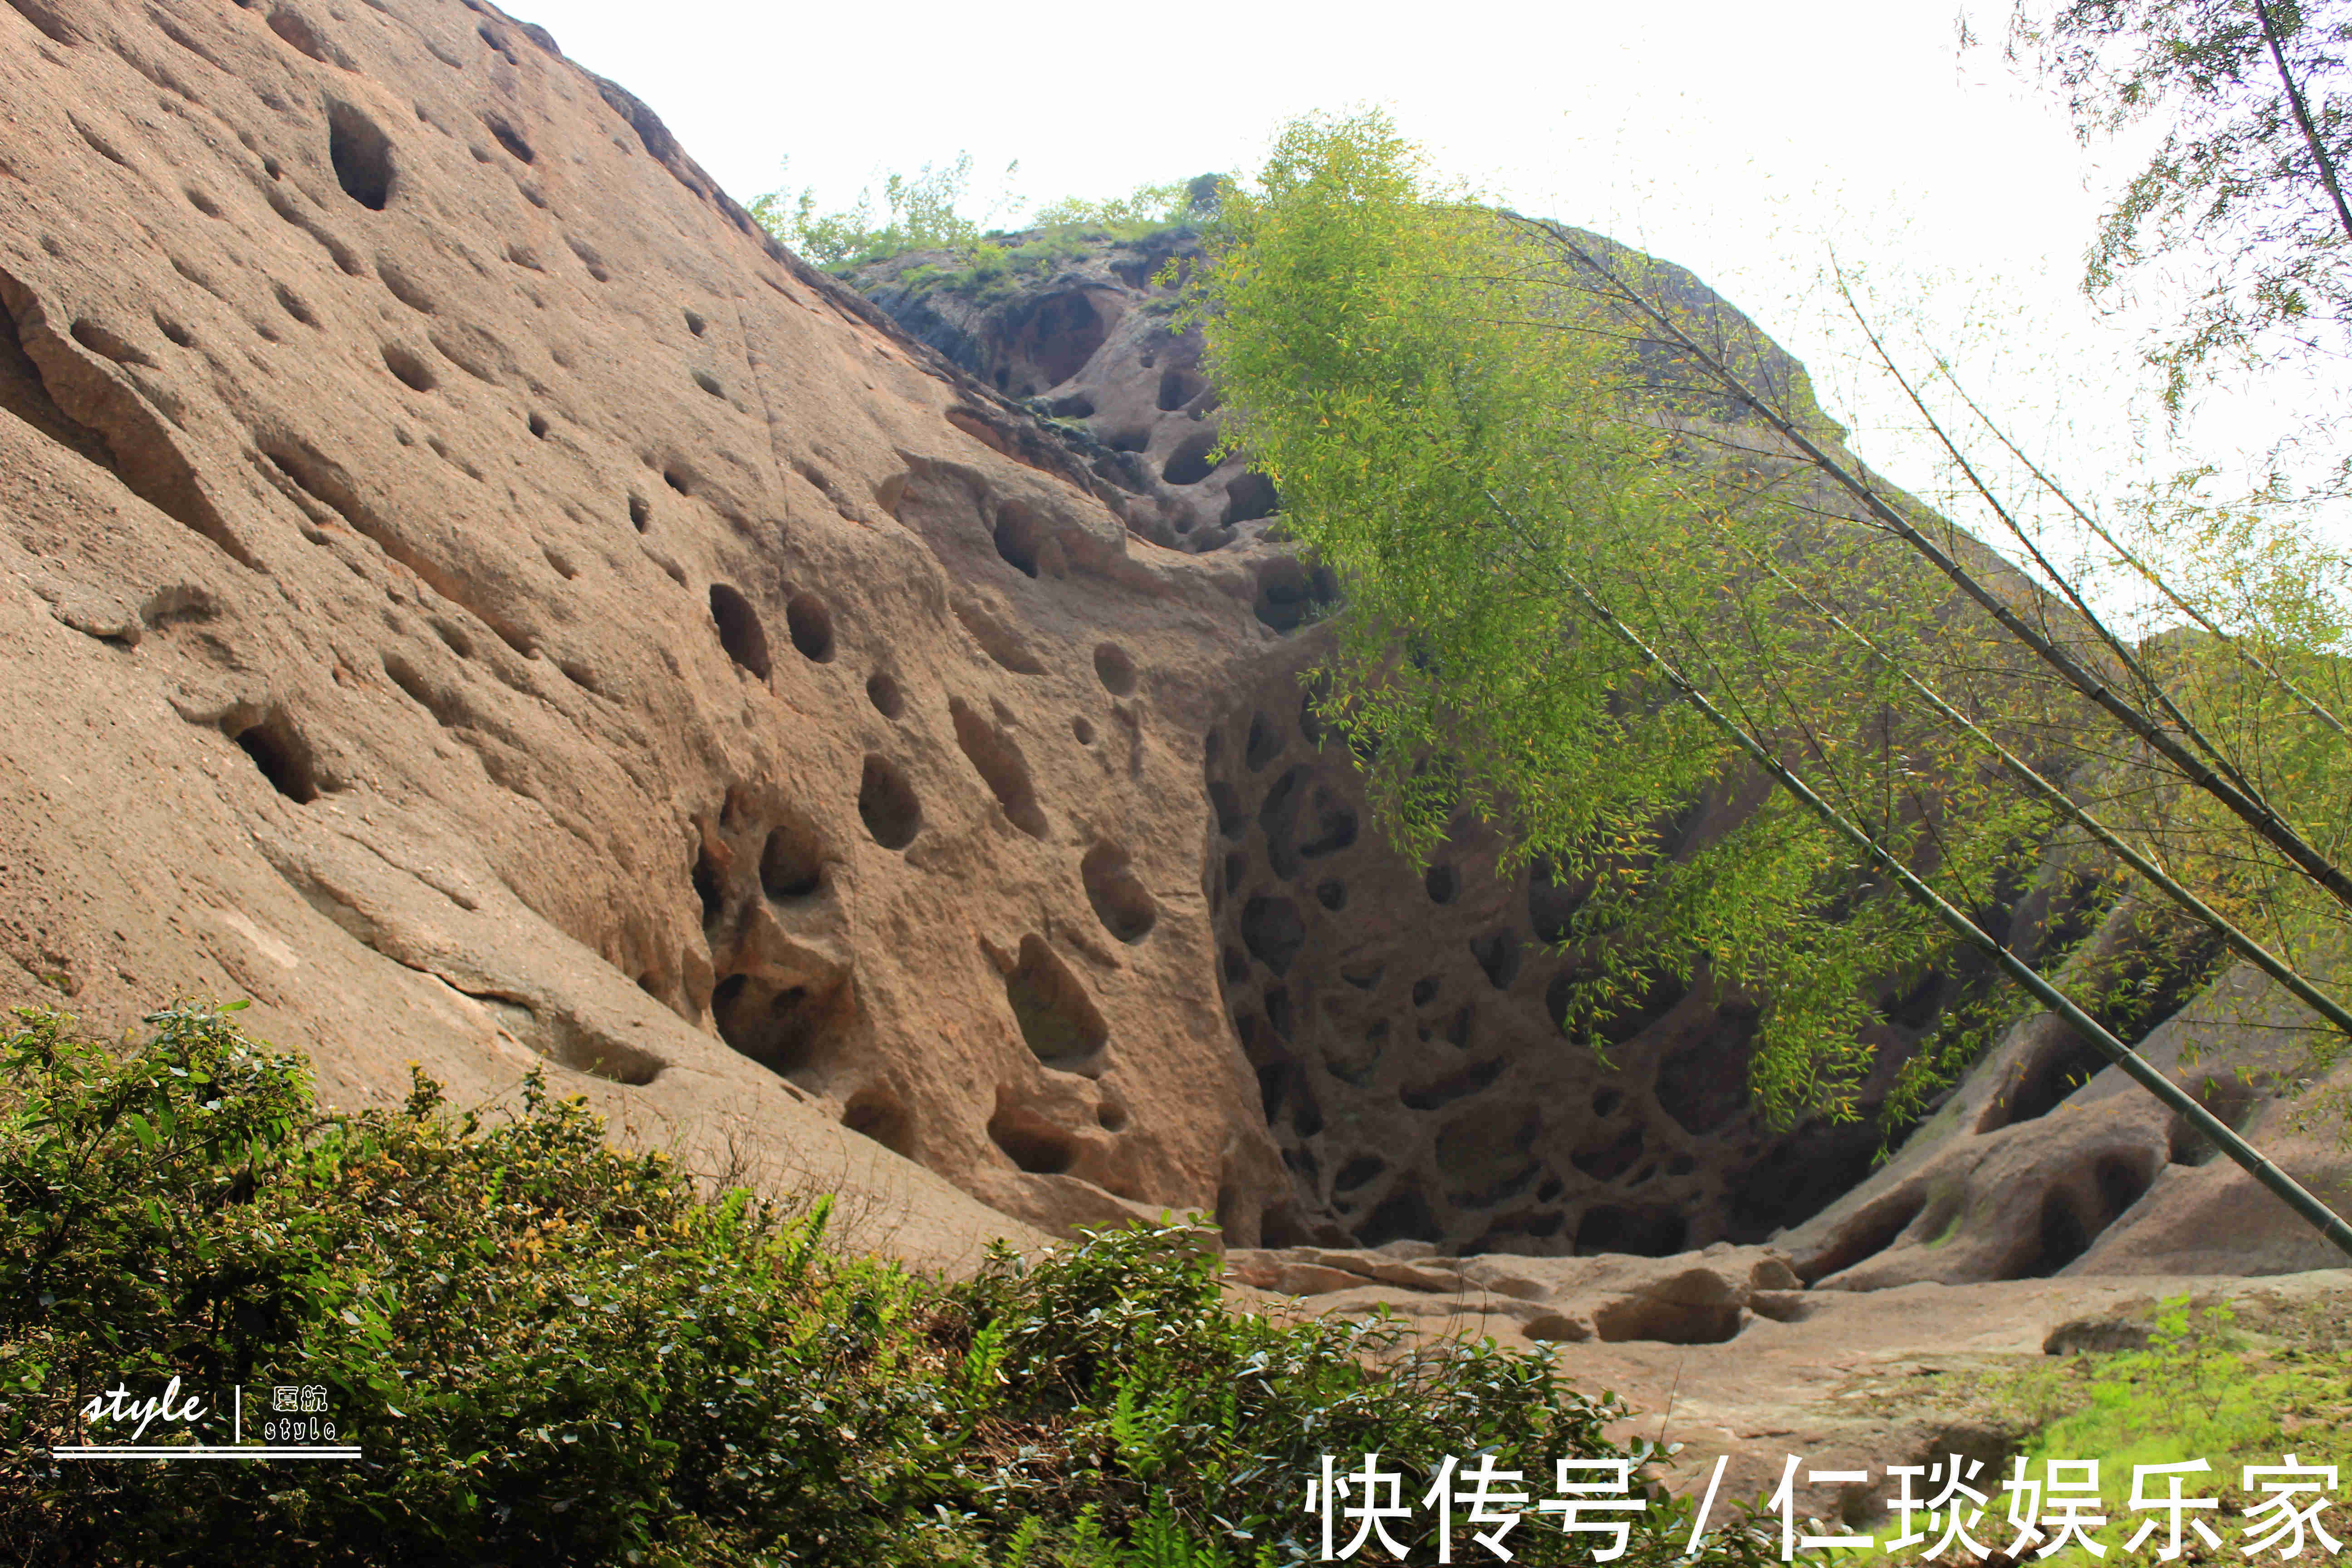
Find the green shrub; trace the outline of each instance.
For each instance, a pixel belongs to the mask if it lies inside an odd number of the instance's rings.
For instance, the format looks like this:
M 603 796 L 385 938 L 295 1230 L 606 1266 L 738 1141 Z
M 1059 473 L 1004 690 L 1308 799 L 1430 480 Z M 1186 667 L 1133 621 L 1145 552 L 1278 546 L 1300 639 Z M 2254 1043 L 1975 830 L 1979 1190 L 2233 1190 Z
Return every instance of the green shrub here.
M 149 1042 L 121 1058 L 69 1037 L 64 1016 L 25 1010 L 0 1047 L 0 1553 L 16 1560 L 102 1563 L 953 1563 L 1175 1568 L 1311 1558 L 1303 1489 L 1321 1456 L 1379 1452 L 1415 1476 L 1443 1455 L 1493 1448 L 1543 1496 L 1554 1457 L 1615 1455 L 1601 1433 L 1615 1408 L 1561 1390 L 1548 1359 L 1472 1343 L 1416 1344 L 1390 1321 L 1277 1323 L 1223 1305 L 1218 1256 L 1196 1226 L 1171 1224 L 1097 1235 L 1029 1262 L 999 1246 L 974 1280 L 945 1287 L 824 1245 L 825 1202 L 792 1214 L 739 1189 L 709 1201 L 661 1154 L 615 1152 L 580 1101 L 554 1100 L 533 1073 L 516 1115 L 451 1114 L 421 1073 L 400 1110 L 320 1115 L 302 1064 L 241 1038 L 226 1012 L 184 1006 L 152 1016 Z M 319 1384 L 355 1462 L 54 1462 L 51 1444 L 127 1437 L 76 1428 L 82 1400 L 114 1385 L 152 1390 L 174 1373 L 191 1389 Z M 1582 1561 L 1585 1551 L 1531 1511 L 1511 1542 L 1523 1563 Z M 1661 1565 L 1681 1547 L 1677 1514 L 1655 1508 L 1628 1559 Z M 1747 1535 L 1717 1534 L 1710 1555 L 1762 1561 Z

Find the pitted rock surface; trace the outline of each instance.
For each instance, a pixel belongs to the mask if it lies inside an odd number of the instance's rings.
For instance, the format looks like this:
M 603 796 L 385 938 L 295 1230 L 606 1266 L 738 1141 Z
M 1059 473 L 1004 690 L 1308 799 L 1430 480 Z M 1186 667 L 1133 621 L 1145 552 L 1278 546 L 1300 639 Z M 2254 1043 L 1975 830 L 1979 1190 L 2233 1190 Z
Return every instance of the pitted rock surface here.
M 1079 440 L 1092 475 L 1117 492 L 1114 503 L 1138 534 L 1169 547 L 1204 552 L 1261 537 L 1280 505 L 1275 486 L 1238 451 L 1220 454 L 1219 396 L 1202 368 L 1202 335 L 1175 321 L 1179 285 L 1201 254 L 1191 227 L 1172 226 L 1134 241 L 1115 241 L 1105 236 L 1040 241 L 1051 254 L 979 278 L 951 251 L 918 249 L 858 268 L 850 280 L 906 330 L 978 378 L 1065 426 Z M 1286 554 L 1265 563 L 1276 579 L 1258 602 L 1262 620 L 1287 631 L 1305 620 L 1313 589 L 1330 589 Z
M 1906 1284 L 2165 1272 L 2266 1275 L 2339 1267 L 2340 1255 L 2279 1200 L 2053 1016 L 2041 1014 L 2019 1023 L 1891 1161 L 1810 1221 L 1777 1239 L 1807 1279 L 1828 1289 L 1873 1290 Z M 2250 967 L 2242 965 L 2148 1034 L 2138 1052 L 2339 1213 L 2352 1209 L 2352 1153 L 2326 1124 L 2326 1110 L 2352 1083 L 2352 1063 L 2309 1081 L 2304 1050 L 2318 1021 Z
M 177 5 L 65 0 L 1 8 L 0 416 L 0 996 L 68 1005 L 107 1032 L 172 994 L 251 995 L 257 1035 L 311 1053 L 331 1101 L 395 1095 L 414 1058 L 467 1099 L 504 1090 L 533 1062 L 646 1136 L 741 1141 L 817 1165 L 835 1149 L 876 1184 L 927 1193 L 969 1247 L 988 1205 L 1050 1227 L 1164 1205 L 1214 1210 L 1241 1242 L 1289 1192 L 1215 999 L 1211 919 L 1199 892 L 1201 734 L 1264 637 L 1247 567 L 1136 542 L 1064 440 L 892 330 L 874 310 L 767 241 L 634 98 L 565 61 L 544 33 L 457 0 Z
M 1201 377 L 1201 336 L 1172 322 L 1168 284 L 1200 256 L 1188 229 L 1134 241 L 1010 235 L 1005 247 L 1043 259 L 980 279 L 943 251 L 912 252 L 851 275 L 878 306 L 976 375 L 1096 440 L 1092 474 L 1129 495 L 1122 509 L 1138 532 L 1244 562 L 1257 578 L 1256 616 L 1287 636 L 1228 701 L 1202 747 L 1211 818 L 1202 887 L 1215 921 L 1223 1004 L 1292 1180 L 1304 1228 L 1268 1238 L 1372 1247 L 1415 1241 L 1461 1252 L 1668 1254 L 1720 1240 L 1759 1243 L 1782 1233 L 1810 1277 L 1845 1286 L 2024 1278 L 2071 1268 L 2271 1271 L 2326 1266 L 2336 1259 L 2284 1207 L 2173 1131 L 2170 1115 L 2110 1069 L 2089 1118 L 2047 1114 L 2105 1063 L 2051 1016 L 2030 1017 L 1878 1168 L 1886 1132 L 1874 1114 L 1901 1065 L 1972 982 L 1968 971 L 1889 980 L 1871 1037 L 1880 1054 L 1856 1121 L 1773 1127 L 1749 1103 L 1745 1073 L 1760 1001 L 1663 978 L 1590 1041 L 1562 1037 L 1562 990 L 1574 968 L 1557 945 L 1580 896 L 1538 864 L 1500 876 L 1494 833 L 1466 818 L 1427 865 L 1388 846 L 1345 750 L 1320 731 L 1302 679 L 1329 646 L 1313 624 L 1336 594 L 1329 578 L 1281 547 L 1281 518 L 1234 517 L 1210 528 L 1223 486 L 1254 480 L 1244 452 L 1174 488 L 1153 467 L 1214 418 L 1217 392 Z M 2253 1117 L 2300 1177 L 2337 1193 L 2348 1169 L 2321 1141 L 2295 1138 L 2277 1064 L 2238 1085 L 2227 1068 L 2185 1068 L 2182 1080 Z M 1995 919 L 2011 951 L 2035 963 L 2079 917 L 2078 884 L 2055 862 Z M 2278 1007 L 2206 1036 L 2225 1063 L 2281 1057 L 2303 1021 Z M 1717 799 L 1669 828 L 1663 850 L 1678 854 L 1730 826 L 1745 802 Z M 2088 951 L 2121 954 L 2136 931 L 2121 910 L 2093 933 Z M 1692 303 L 1728 310 L 1697 279 L 1668 267 L 1664 276 Z M 2179 1050 L 2178 1026 L 2147 1041 L 2168 1064 Z
M 160 7 L 117 0 L 8 0 L 0 27 L 0 1002 L 63 1004 L 110 1033 L 169 995 L 252 996 L 255 1033 L 312 1055 L 331 1103 L 396 1098 L 415 1058 L 467 1099 L 499 1095 L 540 1065 L 638 1137 L 760 1157 L 872 1198 L 900 1251 L 950 1262 L 988 1237 L 1200 1207 L 1286 1291 L 1481 1289 L 1559 1344 L 1619 1345 L 1611 1324 L 1801 1319 L 1818 1296 L 1670 1257 L 1711 1242 L 1770 1243 L 1798 1277 L 1858 1291 L 2051 1272 L 2285 1271 L 2326 1260 L 2270 1199 L 2090 1068 L 2046 1020 L 2028 1020 L 1882 1172 L 1873 1127 L 1767 1128 L 1744 1098 L 1752 1000 L 1661 985 L 1593 1044 L 1560 1037 L 1553 939 L 1574 895 L 1534 870 L 1496 877 L 1495 843 L 1471 823 L 1426 867 L 1386 847 L 1347 759 L 1316 734 L 1301 686 L 1337 584 L 1284 542 L 1275 488 L 1218 443 L 1217 400 L 1161 275 L 1192 253 L 1184 232 L 1085 247 L 1014 287 L 960 293 L 920 282 L 921 253 L 860 276 L 873 301 L 798 263 L 711 184 L 643 102 L 566 62 L 546 33 L 467 0 L 299 0 Z M 2347 1167 L 2258 1072 L 2247 1095 L 2192 1063 L 2179 1068 L 2339 1200 Z M 1882 999 L 1887 1077 L 1959 980 L 1935 977 Z M 1348 1259 L 1381 1242 L 1448 1254 L 1556 1254 L 1511 1267 L 1437 1257 Z M 2049 912 L 2025 910 L 2012 941 L 2030 951 Z

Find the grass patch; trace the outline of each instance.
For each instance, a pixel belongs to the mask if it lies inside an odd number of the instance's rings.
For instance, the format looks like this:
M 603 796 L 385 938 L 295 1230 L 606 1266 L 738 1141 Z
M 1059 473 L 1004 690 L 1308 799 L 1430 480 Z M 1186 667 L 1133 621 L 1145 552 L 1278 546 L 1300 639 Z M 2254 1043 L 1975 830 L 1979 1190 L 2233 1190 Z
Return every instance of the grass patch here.
M 2217 1508 L 2185 1511 L 2184 1518 L 2202 1518 L 2221 1543 L 2214 1548 L 2184 1526 L 2180 1563 L 2244 1564 L 2249 1545 L 2268 1537 L 2275 1520 L 2246 1512 L 2272 1502 L 2259 1478 L 2249 1487 L 2245 1467 L 2278 1467 L 2289 1454 L 2304 1466 L 2336 1466 L 2338 1482 L 2352 1477 L 2352 1301 L 2321 1299 L 2273 1310 L 2249 1322 L 2227 1303 L 2183 1297 L 2159 1302 L 2148 1319 L 2147 1349 L 2073 1353 L 1999 1371 L 1946 1374 L 1921 1402 L 1990 1418 L 1992 1425 L 2025 1434 L 2019 1447 L 2028 1481 L 2047 1486 L 2053 1461 L 2096 1460 L 2097 1500 L 2081 1510 L 2107 1521 L 2091 1531 L 2114 1563 L 2145 1521 L 2158 1521 L 2139 1557 L 2150 1557 L 2167 1543 L 2166 1513 L 2130 1507 L 2135 1468 L 2205 1459 L 2211 1468 L 2182 1477 L 2182 1497 L 2216 1499 Z M 2013 1456 L 1996 1475 L 1991 1466 L 1969 1483 L 1990 1500 L 1972 1538 L 1999 1552 L 2017 1543 L 2006 1483 L 2017 1475 Z M 2018 1555 L 2061 1568 L 2103 1568 L 2102 1561 L 2073 1542 L 2048 1558 Z M 2340 1486 L 2326 1489 L 2338 1501 L 2318 1520 L 2338 1541 L 2352 1535 Z M 1840 1562 L 1915 1561 L 1921 1545 L 1896 1555 L 1881 1550 L 1836 1552 Z M 1857 1527 L 1884 1542 L 1893 1535 L 1889 1515 Z M 2169 1480 L 2158 1476 L 2147 1485 L 2147 1497 L 2166 1497 Z M 1913 1492 L 1923 1500 L 1941 1486 L 1922 1476 Z M 2263 1546 L 2254 1560 L 2268 1560 L 2286 1541 Z M 2326 1556 L 2315 1538 L 2306 1535 L 2306 1554 Z

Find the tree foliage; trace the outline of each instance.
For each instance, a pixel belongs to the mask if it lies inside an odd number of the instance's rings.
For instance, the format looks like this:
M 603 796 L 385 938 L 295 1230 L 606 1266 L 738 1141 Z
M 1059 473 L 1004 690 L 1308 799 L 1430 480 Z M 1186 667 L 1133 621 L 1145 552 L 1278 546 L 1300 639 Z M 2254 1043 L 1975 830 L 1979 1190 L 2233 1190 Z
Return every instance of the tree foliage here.
M 596 1118 L 530 1079 L 517 1114 L 451 1113 L 421 1074 L 403 1108 L 320 1114 L 303 1063 L 247 1041 L 226 1013 L 184 1005 L 152 1016 L 149 1039 L 120 1058 L 75 1038 L 59 1015 L 23 1011 L 0 1037 L 0 1546 L 8 1561 L 101 1564 L 635 1563 L 698 1568 L 866 1562 L 997 1568 L 1220 1568 L 1307 1560 L 1311 1521 L 1298 1506 L 1319 1456 L 1381 1452 L 1417 1495 L 1444 1455 L 1490 1447 L 1545 1481 L 1558 1458 L 1622 1456 L 1602 1433 L 1622 1408 L 1564 1390 L 1548 1356 L 1412 1337 L 1389 1320 L 1276 1322 L 1225 1306 L 1219 1255 L 1191 1225 L 1135 1226 L 1025 1259 L 999 1246 L 973 1280 L 945 1286 L 826 1245 L 824 1201 L 790 1213 L 739 1189 L 707 1196 L 663 1155 L 612 1150 Z M 272 1384 L 320 1384 L 353 1462 L 54 1462 L 50 1446 L 128 1436 L 75 1426 L 88 1395 L 125 1384 L 151 1394 L 172 1375 L 219 1400 L 242 1384 L 250 1440 Z M 1683 1564 L 1689 1510 L 1661 1503 L 1638 1521 L 1629 1564 Z M 1761 1568 L 1768 1553 L 1718 1506 L 1704 1562 Z M 1587 1545 L 1530 1519 L 1512 1544 L 1528 1563 L 1585 1562 Z M 145 1443 L 189 1441 L 185 1426 L 148 1430 Z M 1431 1519 L 1400 1531 L 1427 1553 Z
M 1629 328 L 1530 227 L 1442 188 L 1383 116 L 1294 122 L 1254 186 L 1226 192 L 1198 308 L 1236 442 L 1282 487 L 1289 526 L 1336 570 L 1344 587 L 1324 712 L 1365 765 L 1376 804 L 1407 851 L 1425 854 L 1463 813 L 1500 825 L 1515 857 L 1533 858 L 1580 900 L 1565 944 L 1584 970 L 1566 998 L 1569 1032 L 1596 1039 L 1660 984 L 1706 985 L 1761 1008 L 1750 1079 L 1763 1106 L 1782 1115 L 1854 1115 L 1885 1035 L 1881 1003 L 1937 968 L 1966 970 L 1944 933 L 1758 773 L 1574 603 L 1564 584 L 1584 584 L 1785 752 L 1965 909 L 1985 909 L 2015 893 L 2050 836 L 2045 814 L 2006 790 L 1911 698 L 1887 667 L 1855 655 L 1808 601 L 1828 604 L 1913 661 L 1949 671 L 1990 699 L 2026 674 L 1885 536 L 1832 514 L 1791 452 L 1738 422 L 1668 344 Z M 1795 366 L 1685 274 L 1612 248 L 1733 360 L 1780 391 L 1832 443 Z M 1930 1047 L 1891 1097 L 1898 1117 L 1927 1092 L 1940 1051 Z
M 2100 1027 L 2143 1029 L 2231 947 L 2347 1018 L 2294 965 L 2339 962 L 2352 886 L 2339 869 L 2347 754 L 2340 724 L 2312 697 L 2342 682 L 2332 614 L 2290 549 L 2237 581 L 2269 636 L 2120 637 L 2033 531 L 1982 492 L 2026 571 L 1890 487 L 1845 452 L 1787 357 L 1685 274 L 1590 235 L 1518 217 L 1441 189 L 1382 116 L 1293 123 L 1255 187 L 1228 192 L 1196 308 L 1239 442 L 1284 489 L 1291 527 L 1334 567 L 1343 588 L 1324 710 L 1366 765 L 1381 812 L 1407 849 L 1427 850 L 1468 811 L 1580 900 L 1563 944 L 1584 966 L 1563 1018 L 1570 1034 L 1600 1040 L 1661 974 L 1761 1006 L 1749 1083 L 1768 1110 L 1846 1115 L 1885 1081 L 1887 1000 L 1928 975 L 1974 999 L 1909 1055 L 1886 1100 L 1896 1117 L 1914 1109 L 2016 999 L 1969 968 L 1968 944 L 1993 953 L 2027 887 L 2090 884 L 2094 904 L 2126 893 L 2111 849 L 2210 935 L 2156 940 L 2116 974 L 2019 931 L 2009 946 L 2063 979 Z M 1879 872 L 1900 865 L 1979 927 L 1956 941 Z M 1802 784 L 1777 795 L 1730 742 L 1737 735 Z M 1821 804 L 1862 830 L 1870 856 L 1823 826 Z M 2343 1044 L 2326 1032 L 2310 1038 L 2319 1063 Z
M 966 151 L 943 167 L 926 163 L 914 175 L 894 171 L 883 176 L 878 205 L 873 188 L 863 190 L 852 207 L 819 214 L 814 188 L 805 186 L 795 196 L 781 190 L 761 195 L 751 203 L 751 215 L 768 230 L 821 266 L 846 266 L 913 248 L 970 249 L 981 239 L 981 223 L 960 210 L 969 192 L 972 158 Z M 1017 163 L 1007 167 L 1008 178 L 1017 170 Z
M 1004 193 L 976 216 L 969 212 L 972 156 L 965 151 L 943 166 L 927 163 L 912 174 L 893 171 L 883 175 L 878 194 L 869 185 L 850 207 L 820 213 L 813 186 L 793 193 L 779 189 L 754 198 L 748 210 L 764 228 L 819 265 L 842 271 L 915 249 L 948 250 L 962 267 L 1002 265 L 1007 247 L 990 242 L 1005 237 L 998 219 L 1012 217 L 1018 205 Z M 1189 182 L 1142 184 L 1125 195 L 1093 200 L 1070 195 L 1036 206 L 1021 226 L 1046 231 L 1046 237 L 1079 231 L 1130 236 L 1173 225 L 1213 201 L 1215 180 L 1207 175 Z M 1008 183 L 1018 172 L 1017 161 L 1003 171 Z
M 2156 264 L 2171 258 L 2200 280 L 2179 321 L 2165 329 L 2150 358 L 2164 374 L 2164 401 L 2175 412 L 2216 368 L 2254 369 L 2320 355 L 2340 365 L 2352 340 L 2352 94 L 2347 94 L 2352 6 L 2342 0 L 2070 0 L 2047 11 L 2021 3 L 2011 22 L 2011 53 L 2030 61 L 2062 90 L 2086 140 L 2155 119 L 2166 126 L 2162 140 L 2106 215 L 2089 254 L 2086 288 L 2110 298 Z M 2339 462 L 2338 482 L 2352 476 Z

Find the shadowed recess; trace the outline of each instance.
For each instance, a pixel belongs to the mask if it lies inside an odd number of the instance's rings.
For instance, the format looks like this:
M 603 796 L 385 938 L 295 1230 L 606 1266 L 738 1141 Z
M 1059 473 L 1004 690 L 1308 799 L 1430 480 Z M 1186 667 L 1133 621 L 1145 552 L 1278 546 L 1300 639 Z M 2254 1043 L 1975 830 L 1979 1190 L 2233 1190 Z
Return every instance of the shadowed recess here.
M 330 159 L 338 182 L 347 195 L 365 208 L 381 211 L 387 205 L 394 190 L 395 175 L 390 141 L 368 116 L 351 104 L 338 100 L 329 104 Z
M 712 584 L 709 595 L 710 612 L 723 648 L 733 662 L 758 679 L 765 680 L 771 673 L 771 660 L 766 633 L 755 610 L 740 592 L 727 584 Z
M 860 815 L 874 840 L 884 848 L 903 849 L 920 831 L 922 818 L 919 800 L 902 769 L 879 754 L 868 754 L 864 761 L 857 803 Z
M 1071 1071 L 1106 1045 L 1108 1026 L 1078 980 L 1040 937 L 1024 934 L 1013 967 L 1004 976 L 1006 996 L 1024 1042 L 1041 1062 Z
M 1020 750 L 1003 731 L 982 719 L 960 698 L 950 699 L 950 709 L 959 745 L 1014 826 L 1033 837 L 1043 839 L 1047 836 L 1047 822 Z
M 1106 843 L 1089 849 L 1081 863 L 1081 875 L 1090 903 L 1105 929 L 1122 942 L 1130 944 L 1141 942 L 1151 931 L 1158 917 L 1158 907 L 1131 868 L 1127 850 Z

